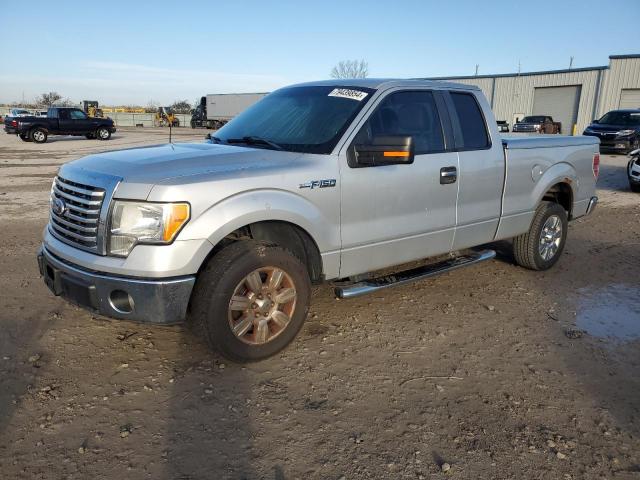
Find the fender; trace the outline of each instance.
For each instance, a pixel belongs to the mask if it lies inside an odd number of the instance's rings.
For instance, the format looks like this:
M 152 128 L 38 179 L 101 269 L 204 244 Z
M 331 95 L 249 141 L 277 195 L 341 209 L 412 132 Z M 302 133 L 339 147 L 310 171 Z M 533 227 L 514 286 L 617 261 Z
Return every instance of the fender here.
M 559 183 L 567 184 L 571 189 L 573 199 L 576 201 L 579 184 L 578 185 L 579 178 L 577 173 L 573 166 L 568 163 L 561 162 L 546 170 L 536 184 L 531 195 L 535 200 L 532 204 L 532 211 L 534 211 L 550 188 Z
M 284 221 L 295 225 L 306 231 L 316 243 L 323 258 L 323 262 L 327 261 L 325 254 L 334 254 L 339 257 L 340 242 L 338 218 L 326 218 L 314 204 L 305 198 L 292 192 L 275 189 L 258 189 L 243 192 L 227 197 L 211 206 L 196 218 L 190 221 L 180 235 L 180 240 L 199 239 L 207 239 L 214 246 L 232 232 L 249 224 L 262 221 Z
M 572 196 L 575 202 L 577 189 L 578 178 L 576 170 L 568 163 L 562 162 L 551 166 L 542 172 L 538 179 L 534 180 L 532 171 L 529 177 L 529 182 L 536 182 L 532 189 L 523 184 L 523 177 L 517 182 L 507 182 L 513 191 L 506 190 L 503 197 L 502 214 L 494 240 L 500 240 L 514 237 L 528 231 L 532 221 L 535 210 L 549 189 L 560 182 L 571 186 Z

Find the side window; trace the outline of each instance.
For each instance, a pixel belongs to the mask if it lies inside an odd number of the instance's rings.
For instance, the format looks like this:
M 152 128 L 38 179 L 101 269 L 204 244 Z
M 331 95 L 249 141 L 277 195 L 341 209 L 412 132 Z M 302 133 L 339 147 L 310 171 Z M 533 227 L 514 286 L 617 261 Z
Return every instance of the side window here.
M 71 110 L 70 113 L 71 119 L 78 120 L 83 120 L 87 118 L 84 112 L 83 112 L 79 110 Z
M 374 137 L 382 136 L 405 135 L 413 137 L 415 155 L 444 151 L 444 139 L 440 119 L 432 92 L 428 91 L 408 91 L 390 94 L 380 103 L 356 136 L 355 143 L 360 144 L 369 144 Z
M 58 117 L 58 118 L 64 120 L 68 120 L 69 118 L 69 111 L 64 109 L 59 109 L 58 111 L 57 109 Z
M 485 121 L 479 106 L 474 96 L 468 93 L 450 92 L 451 97 L 455 108 L 462 133 L 464 150 L 475 149 L 483 149 L 489 147 L 489 138 L 486 127 Z

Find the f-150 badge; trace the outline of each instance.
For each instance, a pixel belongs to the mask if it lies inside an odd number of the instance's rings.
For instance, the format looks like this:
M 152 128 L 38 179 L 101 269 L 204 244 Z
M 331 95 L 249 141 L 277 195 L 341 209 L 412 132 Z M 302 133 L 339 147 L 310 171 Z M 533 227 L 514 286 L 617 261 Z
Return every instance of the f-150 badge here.
M 301 189 L 310 188 L 308 189 L 336 187 L 336 179 L 324 179 L 322 180 L 315 180 L 304 183 L 299 185 L 299 188 Z

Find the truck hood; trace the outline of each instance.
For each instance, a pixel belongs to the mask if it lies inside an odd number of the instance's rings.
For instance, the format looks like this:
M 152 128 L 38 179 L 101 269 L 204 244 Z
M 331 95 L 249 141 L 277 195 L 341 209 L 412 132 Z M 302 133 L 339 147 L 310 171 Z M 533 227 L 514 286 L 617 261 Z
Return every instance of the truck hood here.
M 80 172 L 83 176 L 101 174 L 122 179 L 117 191 L 117 197 L 145 199 L 154 185 L 161 183 L 171 183 L 172 179 L 195 176 L 226 177 L 256 176 L 277 169 L 284 168 L 301 155 L 298 153 L 206 143 L 178 143 L 106 152 L 87 156 L 64 165 L 60 171 L 62 176 L 68 175 L 72 179 L 74 171 Z

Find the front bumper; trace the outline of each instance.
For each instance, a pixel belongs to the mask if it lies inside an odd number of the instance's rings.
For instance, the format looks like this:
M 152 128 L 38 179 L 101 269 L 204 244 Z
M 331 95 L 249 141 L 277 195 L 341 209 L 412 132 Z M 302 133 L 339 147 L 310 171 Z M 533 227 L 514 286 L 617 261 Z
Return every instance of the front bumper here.
M 191 293 L 196 279 L 195 275 L 191 275 L 173 278 L 148 280 L 128 277 L 122 277 L 89 271 L 57 257 L 42 246 L 37 256 L 39 268 L 45 283 L 54 295 L 62 297 L 74 304 L 88 309 L 99 314 L 114 318 L 157 324 L 172 324 L 184 321 Z
M 584 132 L 583 135 L 597 137 L 600 141 L 600 149 L 604 151 L 627 151 L 631 149 L 634 140 L 633 137 L 626 137 L 616 138 L 615 136 L 603 135 L 593 134 L 595 133 Z

